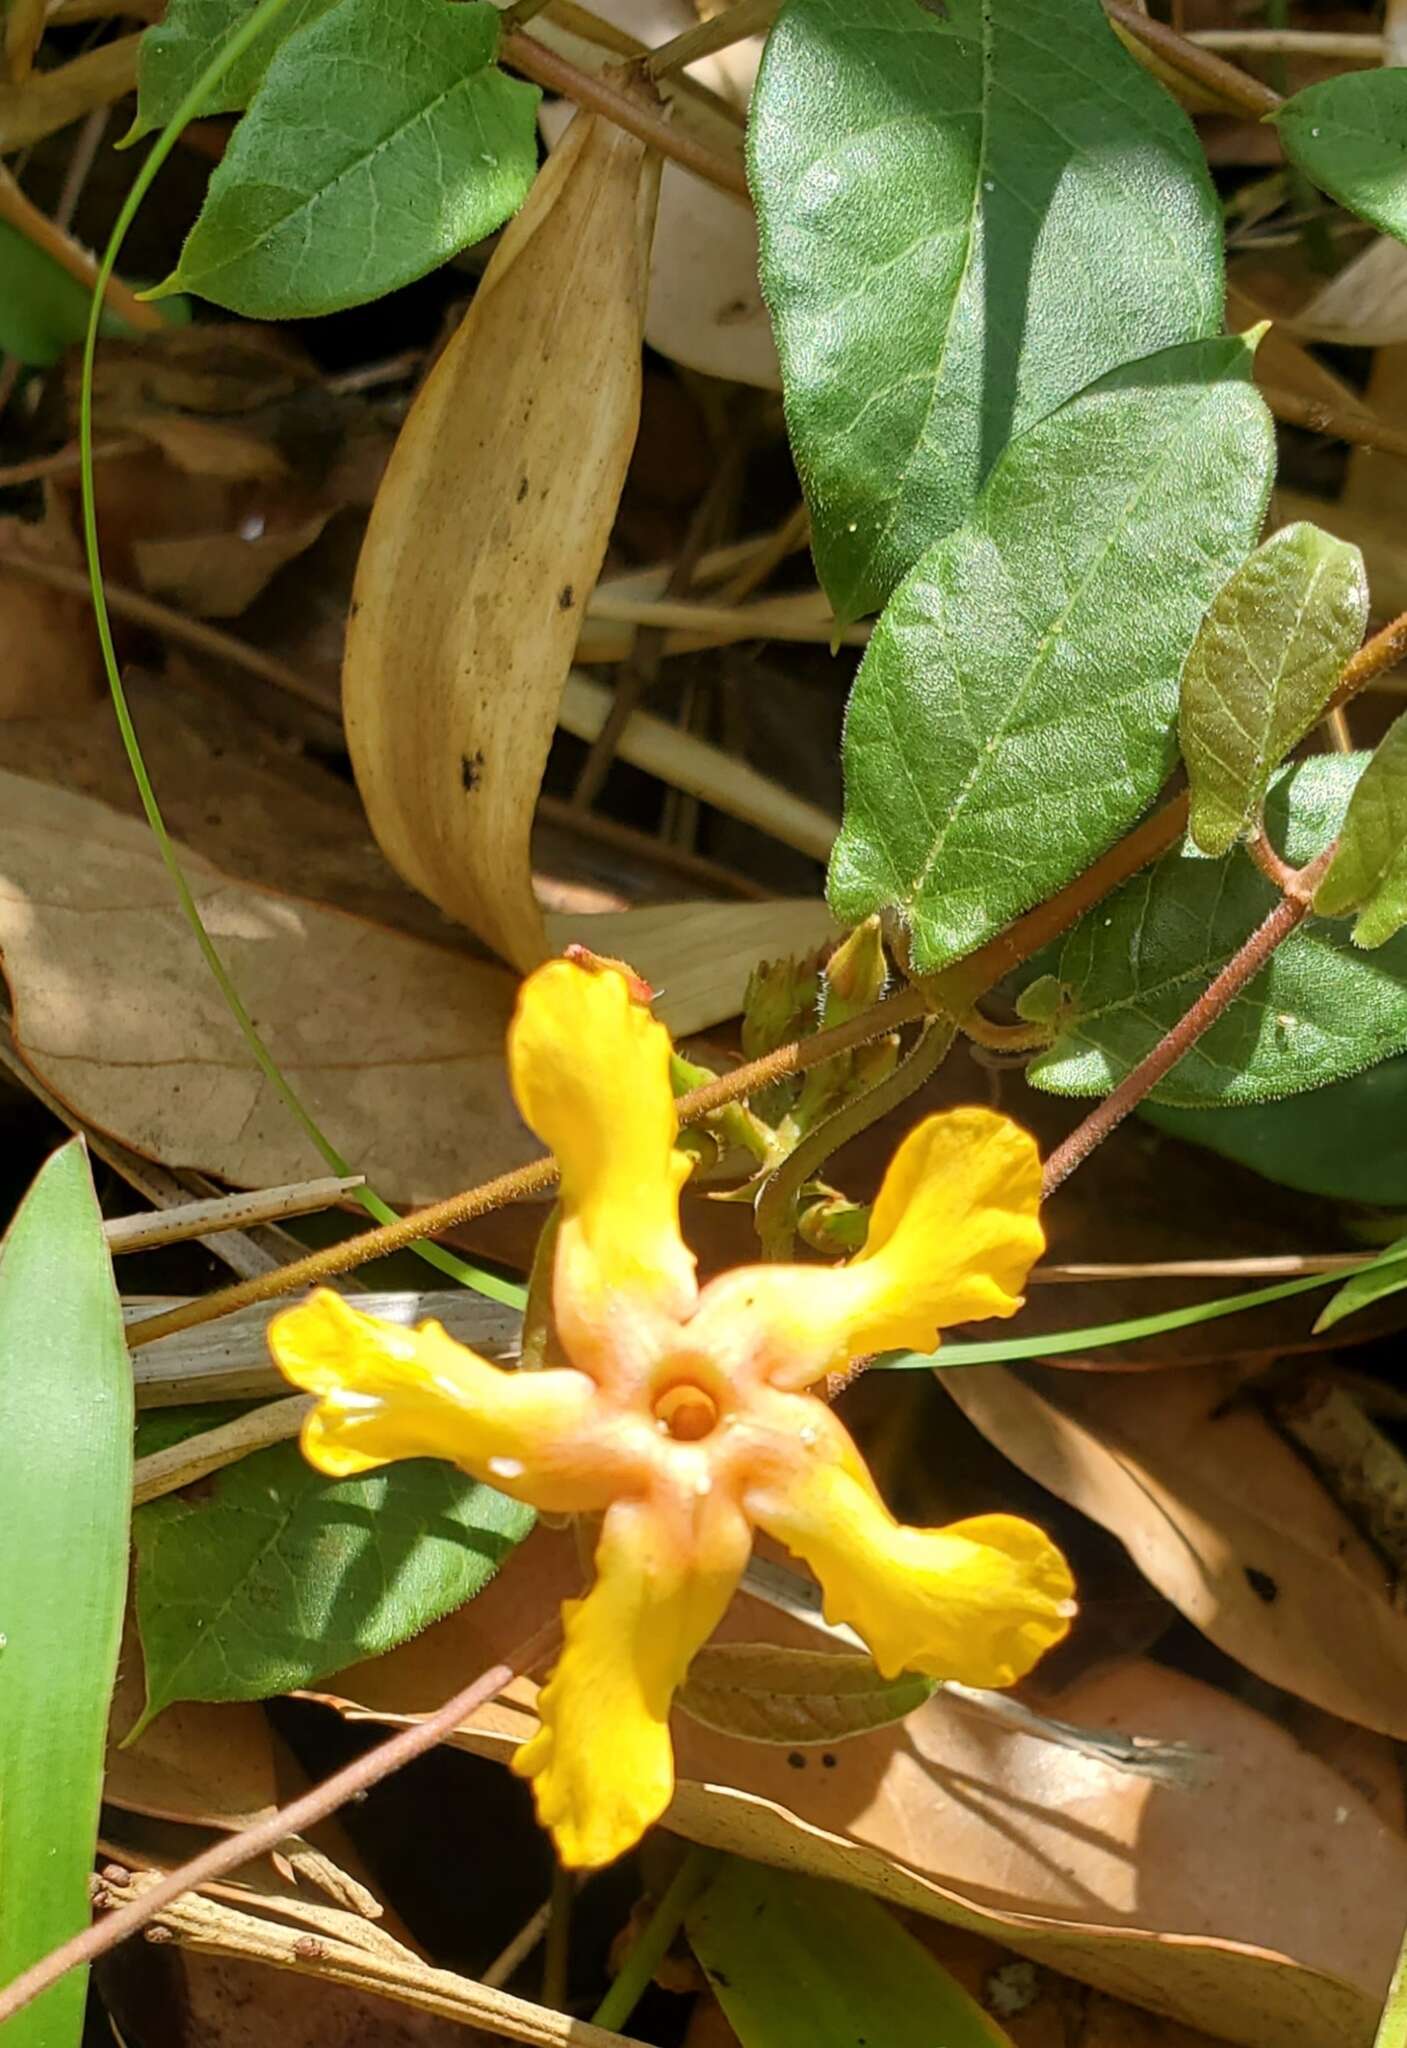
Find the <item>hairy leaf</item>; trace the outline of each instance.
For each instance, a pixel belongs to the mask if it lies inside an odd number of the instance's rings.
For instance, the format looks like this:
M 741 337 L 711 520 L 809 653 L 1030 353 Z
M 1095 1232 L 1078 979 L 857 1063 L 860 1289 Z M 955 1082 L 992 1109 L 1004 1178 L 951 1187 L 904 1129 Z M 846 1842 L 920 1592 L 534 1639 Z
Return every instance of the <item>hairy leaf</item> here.
M 751 1740 L 792 1746 L 839 1741 L 904 1718 L 932 1696 L 936 1681 L 908 1673 L 886 1681 L 863 1653 L 812 1651 L 759 1643 L 717 1645 L 704 1649 L 694 1659 L 676 1703 L 695 1719 L 717 1731 Z
M 506 77 L 495 65 L 500 33 L 497 10 L 485 0 L 343 0 L 275 51 L 254 101 L 210 181 L 205 203 L 164 291 L 185 288 L 251 317 L 284 318 L 319 314 L 376 298 L 421 275 L 501 225 L 520 206 L 535 173 L 537 89 Z
M 137 113 L 123 144 L 132 143 L 166 124 L 175 114 L 221 44 L 248 17 L 258 0 L 171 0 L 164 17 L 144 32 L 139 52 Z M 200 105 L 201 115 L 244 110 L 254 95 L 276 50 L 300 29 L 326 12 L 337 0 L 291 0 L 234 63 Z
M 1251 351 L 1241 339 L 1216 339 L 1162 352 L 1106 377 L 1012 443 L 986 484 L 970 521 L 927 553 L 897 591 L 878 624 L 855 684 L 845 732 L 846 809 L 829 876 L 832 907 L 847 924 L 893 906 L 911 928 L 914 966 L 931 972 L 972 950 L 1077 872 L 1141 812 L 1172 768 L 1178 679 L 1207 604 L 1256 539 L 1274 458 L 1269 416 L 1250 382 Z
M 1053 969 L 1070 993 L 1059 1039 L 1028 1070 L 1034 1084 L 1055 1093 L 1102 1094 L 1152 1050 L 1269 913 L 1278 895 L 1241 849 L 1214 863 L 1185 844 L 1121 887 L 1081 921 L 1062 943 Z M 1263 970 L 1154 1091 L 1154 1100 L 1192 1107 L 1256 1102 L 1294 1094 L 1352 1074 L 1407 1048 L 1407 936 L 1367 956 L 1354 949 L 1342 927 L 1315 918 L 1287 938 Z M 1276 776 L 1266 804 L 1266 823 L 1272 842 L 1297 866 L 1314 856 L 1337 832 L 1366 759 L 1327 754 L 1310 758 Z
M 1407 70 L 1389 67 L 1340 75 L 1304 89 L 1288 100 L 1274 117 L 1288 157 L 1318 186 L 1352 211 L 1389 234 L 1407 241 Z
M 1181 1109 L 1146 1103 L 1140 1112 L 1158 1129 L 1204 1147 L 1288 1187 L 1342 1201 L 1407 1209 L 1407 1056 L 1398 1056 L 1350 1077 L 1288 1100 L 1260 1103 L 1237 1109 Z
M 788 0 L 769 39 L 753 102 L 749 167 L 760 220 L 762 282 L 776 330 L 791 438 L 810 507 L 817 569 L 842 622 L 878 608 L 927 547 L 968 515 L 980 484 L 1011 437 L 1122 362 L 1219 331 L 1223 309 L 1219 214 L 1201 150 L 1188 119 L 1118 44 L 1096 0 L 1023 0 L 1019 7 L 960 0 L 933 7 L 914 0 Z
M 396 1646 L 477 1594 L 533 1524 L 532 1511 L 436 1460 L 396 1464 L 358 1479 L 330 1482 L 308 1466 L 295 1444 L 255 1453 L 180 1494 L 159 1498 L 135 1510 L 136 1608 L 147 1674 L 147 1721 L 174 1699 L 243 1700 L 269 1697 Z
M 686 1915 L 686 1933 L 742 2048 L 931 2048 L 1013 2048 L 1009 2035 L 977 2005 L 921 1943 L 878 1901 L 862 1891 L 731 1857 Z
M 0 1257 L 0 1710 L 0 1985 L 89 1924 L 89 1882 L 96 1839 L 109 1705 L 116 1669 L 127 1576 L 132 1462 L 132 1384 L 119 1306 L 84 1148 L 75 1140 L 49 1158 L 13 1222 Z M 87 1970 L 75 1970 L 4 2026 L 5 2048 L 74 2048 L 82 2033 Z
M 1249 557 L 1217 594 L 1194 643 L 1181 682 L 1179 736 L 1191 786 L 1191 836 L 1203 853 L 1224 854 L 1255 815 L 1274 769 L 1321 716 L 1345 664 L 1361 640 L 1368 613 L 1368 589 L 1361 552 L 1305 521 L 1278 531 Z
M 1406 712 L 1391 726 L 1356 786 L 1346 814 L 1338 850 L 1315 895 L 1315 908 L 1323 914 L 1333 916 L 1358 911 L 1352 935 L 1355 944 L 1366 949 L 1378 948 L 1407 925 L 1407 716 Z

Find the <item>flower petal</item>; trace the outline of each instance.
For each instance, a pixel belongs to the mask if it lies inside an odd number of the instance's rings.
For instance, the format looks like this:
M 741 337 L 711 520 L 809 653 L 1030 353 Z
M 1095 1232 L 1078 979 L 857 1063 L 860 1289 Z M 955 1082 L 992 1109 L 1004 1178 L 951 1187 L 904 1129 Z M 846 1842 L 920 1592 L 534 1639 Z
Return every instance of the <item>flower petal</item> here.
M 830 1268 L 777 1265 L 733 1271 L 705 1289 L 690 1331 L 702 1342 L 738 1351 L 742 1325 L 749 1326 L 759 1371 L 779 1387 L 799 1388 L 869 1352 L 900 1348 L 934 1350 L 940 1330 L 968 1321 L 1010 1316 L 1020 1308 L 1026 1275 L 1045 1246 L 1038 1215 L 1042 1174 L 1035 1141 L 1012 1120 L 983 1108 L 967 1107 L 928 1117 L 907 1136 L 893 1157 L 872 1210 L 866 1246 L 849 1264 Z
M 673 1320 L 688 1314 L 697 1299 L 692 1257 L 680 1239 L 677 1196 L 691 1163 L 674 1149 L 677 1121 L 669 1075 L 669 1033 L 632 995 L 624 976 L 610 967 L 594 969 L 557 959 L 537 970 L 523 983 L 509 1036 L 509 1064 L 514 1096 L 527 1123 L 558 1158 L 562 1189 L 554 1303 L 559 1328 L 571 1354 L 593 1371 L 624 1347 L 622 1323 L 633 1310 Z M 615 1345 L 606 1343 L 607 1325 L 615 1325 Z
M 674 1770 L 668 1719 L 672 1698 L 695 1652 L 718 1625 L 750 1552 L 750 1531 L 735 1505 L 716 1495 L 699 1506 L 690 1529 L 654 1501 L 618 1502 L 605 1516 L 595 1562 L 596 1580 L 584 1600 L 564 1602 L 565 1643 L 561 1658 L 537 1701 L 542 1727 L 514 1756 L 514 1771 L 532 1780 L 539 1821 L 551 1831 L 563 1863 L 572 1868 L 596 1868 L 624 1854 L 664 1812 L 673 1794 Z
M 364 1314 L 332 1291 L 318 1290 L 305 1303 L 278 1314 L 269 1327 L 269 1346 L 280 1369 L 293 1384 L 320 1397 L 302 1430 L 303 1452 L 318 1469 L 334 1477 L 350 1476 L 394 1460 L 427 1456 L 449 1460 L 474 1476 L 548 1511 L 591 1511 L 601 1508 L 624 1484 L 639 1483 L 639 1467 L 624 1432 L 612 1428 L 592 1380 L 571 1369 L 515 1373 L 496 1367 L 456 1342 L 433 1320 L 411 1329 Z
M 812 1568 L 822 1587 L 826 1620 L 855 1627 L 885 1677 L 907 1670 L 987 1688 L 1012 1685 L 1067 1634 L 1074 1611 L 1072 1574 L 1061 1552 L 1036 1525 L 1002 1513 L 975 1517 L 938 1529 L 918 1529 L 896 1523 L 879 1497 L 853 1445 L 844 1463 L 815 1455 L 788 1475 L 748 1490 L 744 1511 Z

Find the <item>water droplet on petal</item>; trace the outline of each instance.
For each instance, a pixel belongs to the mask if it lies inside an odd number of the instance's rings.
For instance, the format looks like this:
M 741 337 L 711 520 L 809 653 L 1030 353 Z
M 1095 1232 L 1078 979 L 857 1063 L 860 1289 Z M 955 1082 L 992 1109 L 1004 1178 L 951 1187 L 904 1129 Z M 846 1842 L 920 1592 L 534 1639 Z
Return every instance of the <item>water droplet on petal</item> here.
M 506 1479 L 520 1478 L 525 1469 L 523 1461 L 510 1457 L 496 1456 L 489 1459 L 488 1468 L 495 1476 Z

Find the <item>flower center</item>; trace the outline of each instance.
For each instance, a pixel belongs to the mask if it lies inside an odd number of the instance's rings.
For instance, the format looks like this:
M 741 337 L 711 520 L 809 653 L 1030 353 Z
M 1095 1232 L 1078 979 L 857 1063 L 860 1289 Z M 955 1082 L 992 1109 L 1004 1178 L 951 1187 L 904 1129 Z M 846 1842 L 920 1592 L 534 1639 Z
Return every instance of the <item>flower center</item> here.
M 672 1386 L 654 1401 L 653 1412 L 658 1424 L 665 1433 L 677 1440 L 696 1441 L 710 1434 L 718 1422 L 718 1407 L 711 1395 L 695 1384 L 685 1383 Z

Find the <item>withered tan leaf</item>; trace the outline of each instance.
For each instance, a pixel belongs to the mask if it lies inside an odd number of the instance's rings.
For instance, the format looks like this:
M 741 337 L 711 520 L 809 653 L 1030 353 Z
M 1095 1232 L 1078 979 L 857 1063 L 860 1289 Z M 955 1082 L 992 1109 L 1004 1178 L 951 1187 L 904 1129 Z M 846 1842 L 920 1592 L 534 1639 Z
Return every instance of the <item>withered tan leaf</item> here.
M 980 1430 L 1023 1470 L 1119 1536 L 1146 1577 L 1219 1647 L 1260 1676 L 1350 1721 L 1399 1737 L 1407 1735 L 1407 1616 L 1395 1600 L 1389 1573 L 1305 1464 L 1255 1406 L 1236 1401 L 1237 1367 L 1114 1378 L 1057 1372 L 1020 1376 L 1005 1368 L 939 1376 L 939 1382 Z
M 1089 1675 L 1045 1705 L 1065 1720 L 1189 1742 L 1211 1752 L 1220 1768 L 1195 1789 L 1164 1787 L 977 1716 L 938 1695 L 901 1724 L 856 1737 L 821 1755 L 722 1737 L 679 1716 L 674 1724 L 679 1780 L 667 1825 L 692 1839 L 863 1887 L 896 1904 L 990 1937 L 1052 1968 L 1251 2048 L 1367 2048 L 1400 1933 L 1401 1898 L 1407 1894 L 1407 1844 L 1351 1783 L 1249 1707 L 1175 1672 L 1135 1660 Z M 395 1652 L 327 1681 L 322 1698 L 389 1722 L 433 1708 L 474 1670 L 526 1639 L 583 1582 L 571 1534 L 537 1530 L 479 1600 Z M 528 1682 L 519 1680 L 456 1739 L 477 1752 L 506 1758 L 535 1727 Z M 790 1625 L 742 1598 L 721 1631 L 732 1640 L 786 1632 Z M 799 1627 L 787 1640 L 815 1644 Z
M 586 598 L 601 566 L 638 423 L 646 274 L 658 183 L 658 161 L 621 130 L 594 116 L 578 114 L 494 254 L 466 317 L 412 406 L 378 494 L 358 568 L 344 662 L 344 709 L 354 769 L 376 837 L 400 873 L 522 969 L 544 958 L 548 946 L 531 881 L 529 842 L 535 802 Z
M 165 1164 L 197 1167 L 238 1184 L 268 1186 L 318 1171 L 318 1154 L 251 1058 L 189 931 L 148 827 L 90 798 L 21 776 L 0 772 L 0 954 L 15 1009 L 17 1042 L 26 1061 L 82 1118 Z M 238 880 L 186 850 L 182 856 L 199 907 L 246 1003 L 288 1078 L 335 1145 L 390 1200 L 413 1203 L 448 1195 L 538 1154 L 508 1098 L 503 1041 L 517 980 L 509 970 L 326 906 Z M 555 946 L 577 939 L 608 955 L 628 957 L 660 992 L 656 1010 L 678 1034 L 704 1029 L 737 1011 L 751 964 L 759 957 L 817 943 L 829 927 L 821 905 L 695 903 L 551 920 Z
M 52 69 L 28 76 L 20 84 L 0 85 L 0 154 L 19 150 L 113 102 L 135 88 L 140 35 L 132 34 L 105 43 Z

